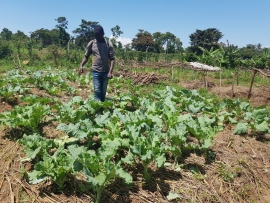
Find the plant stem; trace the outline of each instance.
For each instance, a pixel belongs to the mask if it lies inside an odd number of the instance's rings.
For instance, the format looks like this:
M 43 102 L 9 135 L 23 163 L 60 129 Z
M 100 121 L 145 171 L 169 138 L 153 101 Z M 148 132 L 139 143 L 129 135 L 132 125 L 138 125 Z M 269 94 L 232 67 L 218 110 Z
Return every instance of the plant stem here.
M 96 202 L 95 200 L 96 203 L 100 203 L 101 196 L 102 192 L 102 186 L 98 187 L 97 185 L 96 190 L 97 194 L 96 195 Z
M 149 181 L 150 180 L 150 176 L 148 172 L 148 167 L 147 169 L 148 164 L 144 162 L 143 161 L 144 170 L 143 175 L 146 181 Z

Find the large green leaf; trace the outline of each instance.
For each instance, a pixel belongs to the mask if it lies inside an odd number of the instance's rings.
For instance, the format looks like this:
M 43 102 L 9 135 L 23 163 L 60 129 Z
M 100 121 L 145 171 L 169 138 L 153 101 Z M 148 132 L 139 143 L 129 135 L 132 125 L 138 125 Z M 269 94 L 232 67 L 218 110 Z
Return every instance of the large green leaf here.
M 247 123 L 238 123 L 235 128 L 234 130 L 234 134 L 244 134 L 248 132 L 248 128 Z

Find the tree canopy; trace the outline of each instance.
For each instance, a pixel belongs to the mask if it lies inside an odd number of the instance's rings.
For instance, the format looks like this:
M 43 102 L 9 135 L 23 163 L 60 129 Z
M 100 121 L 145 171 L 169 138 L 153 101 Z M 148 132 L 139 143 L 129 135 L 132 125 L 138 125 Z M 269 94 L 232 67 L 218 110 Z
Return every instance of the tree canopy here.
M 193 33 L 189 36 L 190 40 L 190 43 L 192 47 L 192 50 L 198 53 L 198 54 L 201 53 L 199 47 L 209 50 L 213 47 L 213 49 L 218 49 L 219 47 L 219 43 L 218 45 L 219 40 L 223 37 L 223 35 L 218 29 L 214 28 L 209 28 L 205 30 L 199 30 L 197 29 L 195 33 Z
M 98 22 L 92 21 L 87 21 L 83 19 L 81 21 L 80 27 L 75 29 L 73 32 L 76 36 L 75 39 L 75 44 L 80 47 L 83 48 L 87 45 L 89 41 L 94 39 L 94 29 L 95 25 L 98 25 Z
M 39 29 L 31 33 L 31 37 L 36 43 L 40 43 L 42 47 L 46 47 L 53 44 L 58 44 L 59 42 L 59 30 L 57 29 L 47 30 L 49 29 L 45 29 L 41 28 L 43 29 Z
M 112 34 L 114 38 L 118 38 L 122 33 L 123 35 L 123 31 L 120 30 L 120 26 L 118 25 L 114 26 L 116 27 L 111 28 Z
M 122 49 L 123 47 L 122 43 L 118 41 L 117 43 L 116 39 L 122 34 L 123 34 L 123 31 L 120 30 L 120 26 L 118 25 L 114 26 L 116 27 L 111 28 L 112 33 L 113 37 L 111 40 L 112 43 L 115 49 L 116 48 Z
M 57 17 L 59 18 L 55 19 L 56 20 L 58 24 L 57 23 L 56 28 L 60 28 L 67 29 L 68 28 L 67 25 L 68 27 L 68 22 L 65 17 Z
M 173 34 L 169 32 L 163 33 L 159 32 L 155 32 L 154 34 L 153 32 L 153 38 L 155 43 L 154 46 L 155 52 L 160 53 L 167 51 L 165 52 L 169 53 L 175 53 L 183 50 L 182 45 L 182 43 L 179 38 L 178 38 Z
M 12 35 L 12 31 L 11 31 L 7 28 L 3 28 L 0 34 L 0 38 L 3 40 L 9 41 L 10 40 L 11 40 Z
M 139 29 L 139 31 L 136 35 L 136 37 L 132 39 L 132 48 L 133 48 L 138 51 L 142 51 L 145 52 L 149 47 L 153 47 L 154 45 L 154 41 L 152 36 L 151 33 L 142 29 Z
M 59 18 L 55 19 L 58 23 L 55 27 L 59 29 L 59 44 L 62 46 L 66 46 L 68 43 L 70 39 L 70 34 L 66 32 L 67 26 L 68 26 L 68 22 L 65 17 L 57 17 Z

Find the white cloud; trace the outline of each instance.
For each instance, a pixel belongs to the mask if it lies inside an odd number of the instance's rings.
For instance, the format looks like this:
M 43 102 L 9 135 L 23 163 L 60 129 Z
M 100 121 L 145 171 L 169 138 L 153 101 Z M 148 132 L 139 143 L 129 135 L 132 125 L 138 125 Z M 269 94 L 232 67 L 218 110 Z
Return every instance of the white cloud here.
M 124 47 L 127 43 L 128 44 L 132 42 L 132 39 L 128 38 L 126 38 L 118 37 L 116 41 L 117 41 L 121 42 Z M 110 36 L 110 39 L 114 37 L 112 36 Z

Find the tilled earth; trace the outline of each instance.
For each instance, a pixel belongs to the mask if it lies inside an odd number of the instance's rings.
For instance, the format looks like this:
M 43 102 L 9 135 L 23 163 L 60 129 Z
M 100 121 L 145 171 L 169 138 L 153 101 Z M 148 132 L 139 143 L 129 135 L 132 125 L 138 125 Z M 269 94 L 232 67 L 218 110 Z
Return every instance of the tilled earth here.
M 193 152 L 184 155 L 180 162 L 180 167 L 168 166 L 162 169 L 156 169 L 153 163 L 149 169 L 151 177 L 151 181 L 145 182 L 141 173 L 142 167 L 139 163 L 131 169 L 134 180 L 134 185 L 130 186 L 124 185 L 120 180 L 116 180 L 112 185 L 107 186 L 103 195 L 104 203 L 108 202 L 123 203 L 127 202 L 134 203 L 143 203 L 147 202 L 151 203 L 184 202 L 213 202 L 222 203 L 235 202 L 244 203 L 249 202 L 266 203 L 270 202 L 270 148 L 269 135 L 245 136 L 239 136 L 232 133 L 232 126 L 227 126 L 223 132 L 221 132 L 215 137 L 211 151 L 215 158 L 211 161 L 205 159 L 203 155 Z M 68 202 L 72 203 L 76 202 L 81 203 L 91 202 L 92 191 L 86 188 L 84 192 L 75 192 L 83 177 L 79 177 L 75 180 L 71 180 L 67 183 L 66 190 L 59 194 L 55 192 L 55 188 L 49 181 L 35 185 L 29 185 L 23 178 L 24 172 L 30 170 L 32 166 L 31 163 L 21 163 L 20 158 L 24 157 L 23 148 L 16 141 L 20 135 L 19 131 L 6 129 L 0 126 L 0 203 L 24 202 L 28 203 L 41 202 Z M 234 98 L 247 98 L 248 88 L 239 86 L 234 87 L 234 97 L 232 97 L 232 92 L 231 87 L 221 87 L 214 86 L 209 90 L 221 97 Z M 250 102 L 254 106 L 265 105 L 270 106 L 270 93 L 267 89 L 255 87 L 252 91 Z M 60 132 L 55 131 L 56 124 L 48 125 L 44 130 L 48 135 L 53 136 Z M 6 103 L 0 103 L 0 112 L 12 110 L 12 106 Z M 169 201 L 166 196 L 171 192 L 180 194 L 180 198 Z M 181 85 L 188 89 L 194 89 L 194 83 L 182 83 Z M 89 91 L 83 90 L 79 93 L 84 99 L 88 97 Z M 37 90 L 33 90 L 37 94 L 45 96 L 50 96 L 45 93 Z M 69 99 L 63 96 L 61 99 L 66 102 Z

